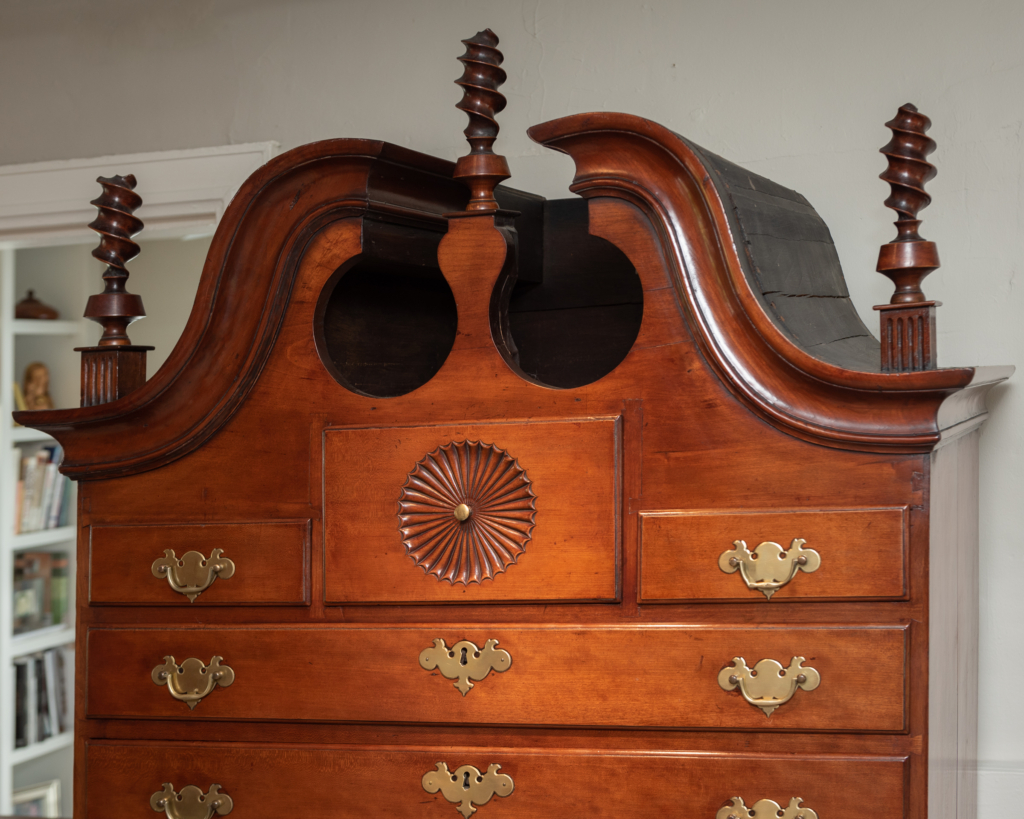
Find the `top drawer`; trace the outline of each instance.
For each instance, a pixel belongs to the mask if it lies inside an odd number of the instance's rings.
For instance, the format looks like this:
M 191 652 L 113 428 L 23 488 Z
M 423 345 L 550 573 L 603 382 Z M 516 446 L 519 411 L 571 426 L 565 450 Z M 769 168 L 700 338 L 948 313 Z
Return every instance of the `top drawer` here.
M 686 601 L 901 599 L 906 597 L 905 574 L 907 531 L 906 507 L 892 508 L 745 512 L 729 513 L 706 511 L 641 513 L 641 547 L 640 600 L 647 603 Z
M 122 526 L 93 525 L 89 529 L 90 568 L 89 573 L 89 600 L 92 605 L 126 604 L 131 605 L 243 605 L 247 604 L 296 605 L 308 604 L 309 548 L 309 520 L 242 523 L 128 525 Z
M 325 583 L 327 603 L 400 603 L 520 601 L 609 601 L 617 598 L 620 438 L 619 417 L 556 421 L 393 428 L 329 429 L 324 432 Z

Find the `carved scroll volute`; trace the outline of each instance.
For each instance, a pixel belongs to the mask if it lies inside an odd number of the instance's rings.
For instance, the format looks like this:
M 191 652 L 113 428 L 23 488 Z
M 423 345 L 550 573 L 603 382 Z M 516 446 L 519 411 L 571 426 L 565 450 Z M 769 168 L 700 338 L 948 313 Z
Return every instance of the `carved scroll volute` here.
M 769 799 L 761 799 L 748 809 L 741 797 L 732 797 L 729 805 L 723 807 L 716 813 L 716 819 L 818 819 L 816 812 L 808 808 L 801 807 L 803 799 L 798 797 L 791 798 L 785 810 L 777 803 Z
M 146 316 L 140 296 L 127 292 L 126 283 L 129 275 L 125 264 L 139 254 L 140 247 L 131 239 L 143 229 L 143 222 L 133 214 L 143 202 L 135 190 L 136 178 L 130 175 L 96 179 L 104 189 L 102 195 L 92 202 L 98 209 L 97 218 L 88 226 L 101 235 L 100 244 L 91 254 L 108 265 L 102 276 L 105 283 L 104 292 L 89 297 L 84 316 L 101 324 L 103 331 L 98 344 L 93 347 L 76 348 L 82 355 L 81 406 L 92 406 L 116 400 L 139 388 L 146 381 L 146 353 L 153 347 L 132 345 L 127 333 L 128 324 Z
M 888 159 L 888 169 L 879 176 L 890 185 L 891 194 L 884 204 L 897 212 L 897 237 L 880 248 L 877 270 L 891 279 L 897 287 L 889 304 L 874 307 L 880 312 L 882 349 L 881 367 L 884 372 L 918 371 L 937 368 L 935 309 L 941 303 L 927 300 L 920 285 L 928 274 L 940 266 L 936 244 L 920 237 L 918 213 L 932 201 L 923 186 L 936 175 L 936 167 L 925 160 L 935 149 L 936 143 L 925 134 L 931 125 L 930 119 L 919 113 L 914 105 L 907 103 L 899 108 L 896 117 L 885 124 L 893 133 L 892 140 L 880 150 Z
M 191 785 L 184 787 L 179 793 L 175 791 L 172 783 L 163 783 L 162 790 L 152 795 L 150 801 L 151 808 L 158 812 L 165 812 L 170 819 L 211 819 L 215 814 L 223 816 L 229 814 L 233 809 L 233 800 L 227 794 L 220 792 L 221 785 L 212 784 L 205 795 L 199 787 Z
M 422 776 L 422 787 L 428 793 L 436 793 L 440 791 L 447 801 L 457 804 L 457 810 L 467 819 L 478 809 L 474 805 L 485 805 L 493 796 L 506 797 L 514 791 L 514 782 L 510 776 L 498 773 L 501 767 L 499 764 L 490 764 L 486 773 L 482 773 L 472 765 L 464 765 L 451 772 L 445 762 L 438 762 L 435 771 L 430 771 Z

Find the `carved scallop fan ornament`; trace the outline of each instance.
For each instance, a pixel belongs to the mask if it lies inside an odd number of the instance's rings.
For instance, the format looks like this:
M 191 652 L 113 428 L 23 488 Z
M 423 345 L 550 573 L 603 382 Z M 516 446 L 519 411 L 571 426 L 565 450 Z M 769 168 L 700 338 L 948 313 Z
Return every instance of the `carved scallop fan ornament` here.
M 439 447 L 417 463 L 403 487 L 399 503 L 400 529 L 408 555 L 427 573 L 450 583 L 470 584 L 493 578 L 518 560 L 530 540 L 536 514 L 535 499 L 530 480 L 515 458 L 496 446 L 474 441 L 460 441 Z

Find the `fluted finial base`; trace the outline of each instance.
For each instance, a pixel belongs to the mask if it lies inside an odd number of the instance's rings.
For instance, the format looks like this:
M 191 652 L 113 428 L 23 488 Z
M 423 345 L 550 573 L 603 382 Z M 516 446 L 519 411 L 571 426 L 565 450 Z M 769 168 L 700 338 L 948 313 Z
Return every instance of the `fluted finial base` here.
M 937 369 L 936 309 L 942 302 L 926 301 L 909 304 L 887 304 L 873 307 L 880 313 L 881 331 L 881 371 L 888 373 L 912 372 Z
M 153 350 L 152 346 L 131 345 L 75 348 L 81 355 L 81 406 L 86 407 L 109 403 L 125 396 L 142 386 L 146 380 L 146 356 L 148 351 Z

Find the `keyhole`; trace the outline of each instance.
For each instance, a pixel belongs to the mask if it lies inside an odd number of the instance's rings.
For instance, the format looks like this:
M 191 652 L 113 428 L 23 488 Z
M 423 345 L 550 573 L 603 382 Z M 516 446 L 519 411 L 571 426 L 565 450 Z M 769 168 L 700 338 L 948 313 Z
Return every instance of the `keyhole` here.
M 463 786 L 464 790 L 469 790 L 470 788 L 469 780 L 470 774 L 467 770 L 464 774 L 464 781 Z
M 464 647 L 461 650 L 461 658 L 460 663 L 464 666 L 468 664 L 467 653 L 468 649 Z

